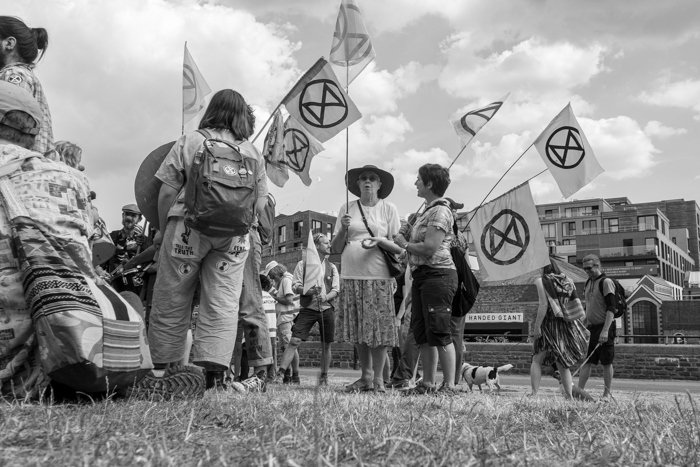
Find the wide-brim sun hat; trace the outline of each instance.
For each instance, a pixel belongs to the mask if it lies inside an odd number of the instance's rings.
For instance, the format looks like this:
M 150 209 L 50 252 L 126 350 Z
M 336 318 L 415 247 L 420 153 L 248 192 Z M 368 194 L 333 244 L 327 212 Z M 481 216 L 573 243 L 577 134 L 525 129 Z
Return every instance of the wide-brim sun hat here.
M 361 192 L 357 182 L 358 182 L 360 175 L 365 172 L 373 172 L 379 177 L 381 184 L 377 194 L 378 198 L 383 199 L 389 196 L 393 189 L 394 185 L 394 177 L 388 172 L 371 165 L 366 165 L 362 167 L 351 169 L 348 171 L 346 179 L 346 185 L 351 193 L 358 197 L 361 197 Z

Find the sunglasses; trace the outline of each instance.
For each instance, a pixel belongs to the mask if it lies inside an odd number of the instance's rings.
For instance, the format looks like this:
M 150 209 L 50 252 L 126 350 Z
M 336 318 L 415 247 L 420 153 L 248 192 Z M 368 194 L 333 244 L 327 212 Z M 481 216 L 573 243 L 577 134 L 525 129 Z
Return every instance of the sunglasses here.
M 361 176 L 360 175 L 359 180 L 363 181 L 367 181 L 374 182 L 380 180 L 375 176 Z
M 586 271 L 591 271 L 593 269 L 595 269 L 593 268 L 598 266 L 596 265 L 597 266 L 589 267 L 583 267 L 583 270 Z

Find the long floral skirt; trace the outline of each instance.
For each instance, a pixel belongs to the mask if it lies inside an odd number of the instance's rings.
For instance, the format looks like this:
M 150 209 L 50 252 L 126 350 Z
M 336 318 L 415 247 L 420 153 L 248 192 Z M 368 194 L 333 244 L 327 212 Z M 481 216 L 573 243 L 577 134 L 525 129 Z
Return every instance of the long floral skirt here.
M 383 280 L 369 280 L 341 279 L 340 296 L 336 319 L 335 342 L 348 342 L 356 344 L 366 344 L 370 347 L 388 346 L 393 347 L 397 345 L 397 330 L 395 326 L 395 308 L 393 294 L 395 281 L 391 279 Z
M 533 351 L 535 355 L 543 351 L 548 351 L 553 359 L 568 368 L 581 360 L 587 355 L 589 332 L 579 320 L 572 322 L 568 322 L 563 319 L 555 317 L 552 312 L 548 310 L 542 323 L 541 328 L 541 336 L 535 340 Z

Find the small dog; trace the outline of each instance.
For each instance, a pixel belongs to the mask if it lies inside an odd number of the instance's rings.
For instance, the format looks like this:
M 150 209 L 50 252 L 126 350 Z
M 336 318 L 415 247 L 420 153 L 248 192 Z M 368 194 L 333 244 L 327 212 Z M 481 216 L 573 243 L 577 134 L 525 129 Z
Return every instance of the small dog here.
M 497 368 L 480 366 L 474 366 L 468 363 L 464 363 L 461 370 L 462 378 L 467 384 L 471 392 L 472 390 L 472 386 L 476 384 L 483 393 L 481 385 L 486 384 L 493 393 L 494 389 L 494 385 L 500 393 L 501 387 L 499 383 L 499 371 L 507 371 L 514 367 L 510 363 Z

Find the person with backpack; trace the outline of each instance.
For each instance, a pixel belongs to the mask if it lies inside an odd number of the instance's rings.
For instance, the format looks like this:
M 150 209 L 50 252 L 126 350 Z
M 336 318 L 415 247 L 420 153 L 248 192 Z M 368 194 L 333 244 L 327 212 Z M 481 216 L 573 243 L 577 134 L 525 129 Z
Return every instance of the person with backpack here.
M 584 323 L 590 332 L 590 337 L 586 361 L 580 371 L 578 386 L 584 390 L 591 373 L 591 366 L 600 363 L 603 367 L 604 392 L 603 399 L 610 397 L 613 377 L 614 343 L 616 335 L 616 326 L 614 320 L 617 309 L 616 284 L 612 279 L 606 277 L 602 272 L 599 258 L 594 255 L 587 255 L 583 260 L 583 268 L 589 278 L 585 286 L 585 308 L 586 314 Z
M 255 221 L 255 213 L 262 211 L 267 203 L 266 171 L 260 153 L 247 139 L 253 134 L 255 122 L 253 110 L 239 93 L 230 89 L 224 89 L 214 94 L 201 120 L 198 131 L 185 134 L 177 140 L 155 175 L 163 182 L 158 200 L 159 231 L 153 243 L 160 246 L 159 263 L 150 318 L 149 339 L 156 371 L 142 379 L 138 392 L 145 395 L 157 393 L 168 397 L 173 392 L 198 396 L 207 388 L 221 387 L 234 350 L 244 269 L 251 245 L 249 232 Z M 178 366 L 190 321 L 192 299 L 198 279 L 201 280 L 201 297 L 192 360 L 196 366 Z M 267 324 L 263 313 L 261 324 L 267 331 Z
M 455 395 L 455 349 L 452 337 L 452 315 L 453 301 L 458 285 L 458 275 L 451 252 L 454 224 L 454 220 L 451 209 L 443 196 L 450 184 L 449 170 L 437 164 L 425 164 L 419 168 L 416 181 L 417 195 L 425 199 L 426 207 L 421 215 L 417 217 L 408 241 L 402 236 L 397 236 L 394 241 L 408 256 L 413 278 L 411 327 L 416 343 L 420 346 L 423 362 L 424 376 L 421 384 L 407 391 L 405 395 L 417 395 L 428 394 Z M 435 386 L 438 358 L 443 372 L 443 382 L 439 389 Z

